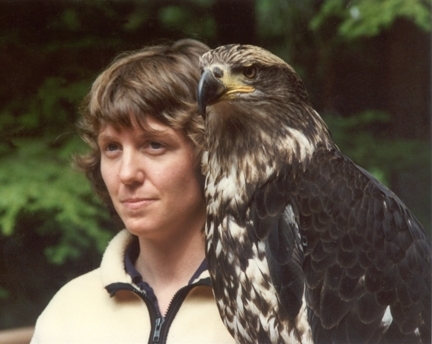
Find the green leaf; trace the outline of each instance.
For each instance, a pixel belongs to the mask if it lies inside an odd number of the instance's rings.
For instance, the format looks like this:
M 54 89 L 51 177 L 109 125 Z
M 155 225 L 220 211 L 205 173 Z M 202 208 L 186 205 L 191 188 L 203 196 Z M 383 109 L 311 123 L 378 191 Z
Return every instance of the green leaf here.
M 26 214 L 30 214 L 34 218 L 44 219 L 37 228 L 28 228 L 38 232 L 42 235 L 59 235 L 60 241 L 46 250 L 47 257 L 54 263 L 61 264 L 67 259 L 76 258 L 86 249 L 93 246 L 101 253 L 105 247 L 107 242 L 112 235 L 112 226 L 102 227 L 105 223 L 110 223 L 109 216 L 101 203 L 96 197 L 84 175 L 73 170 L 70 165 L 71 153 L 84 150 L 84 144 L 76 137 L 70 137 L 62 142 L 52 143 L 57 141 L 50 136 L 37 139 L 25 139 L 15 140 L 16 148 L 11 149 L 8 153 L 0 157 L 0 183 L 4 186 L 0 190 L 0 236 L 13 236 L 16 227 L 26 219 Z
M 338 32 L 339 36 L 348 41 L 363 37 L 370 37 L 375 36 L 391 26 L 397 18 L 404 18 L 413 22 L 424 31 L 428 32 L 432 29 L 430 3 L 428 7 L 425 2 L 421 0 L 357 0 L 353 1 L 341 0 L 328 0 L 324 2 L 319 11 L 310 22 L 309 26 L 314 31 L 320 30 L 327 21 L 338 20 Z

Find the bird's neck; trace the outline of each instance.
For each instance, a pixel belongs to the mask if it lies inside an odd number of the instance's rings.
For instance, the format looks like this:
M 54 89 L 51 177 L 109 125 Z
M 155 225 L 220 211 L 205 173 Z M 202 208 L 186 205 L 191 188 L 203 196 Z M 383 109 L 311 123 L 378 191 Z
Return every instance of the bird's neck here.
M 204 164 L 204 171 L 207 176 L 207 197 L 209 201 L 216 196 L 223 201 L 219 205 L 247 203 L 252 195 L 250 190 L 256 189 L 273 177 L 277 177 L 279 172 L 292 168 L 293 173 L 305 170 L 317 146 L 323 143 L 327 146 L 332 142 L 326 126 L 322 119 L 311 107 L 305 106 L 301 115 L 293 107 L 292 111 L 296 116 L 282 116 L 280 111 L 273 109 L 272 114 L 277 114 L 271 118 L 257 106 L 253 108 L 249 107 L 247 111 L 243 111 L 237 106 L 220 104 L 211 108 L 206 124 L 207 153 Z M 241 190 L 242 196 L 238 195 Z
M 222 209 L 231 209 L 233 213 L 240 214 L 244 212 L 255 190 L 272 178 L 277 176 L 280 171 L 293 167 L 293 174 L 305 169 L 316 147 L 297 131 L 293 130 L 285 139 L 273 140 L 263 137 L 256 137 L 248 143 L 249 148 L 245 149 L 231 137 L 222 142 L 213 141 L 214 146 L 209 149 L 205 156 L 205 163 L 207 175 L 206 196 L 210 211 L 216 214 Z M 243 138 L 238 138 L 240 142 L 244 142 Z

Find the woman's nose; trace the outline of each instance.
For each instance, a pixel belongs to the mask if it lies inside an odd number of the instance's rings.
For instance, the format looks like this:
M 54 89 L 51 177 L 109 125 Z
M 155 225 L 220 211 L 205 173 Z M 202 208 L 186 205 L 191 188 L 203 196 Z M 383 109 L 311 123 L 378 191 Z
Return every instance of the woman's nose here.
M 121 163 L 120 168 L 119 175 L 120 181 L 124 184 L 129 185 L 135 183 L 142 183 L 144 180 L 144 170 L 138 152 L 128 149 L 124 149 L 122 155 Z

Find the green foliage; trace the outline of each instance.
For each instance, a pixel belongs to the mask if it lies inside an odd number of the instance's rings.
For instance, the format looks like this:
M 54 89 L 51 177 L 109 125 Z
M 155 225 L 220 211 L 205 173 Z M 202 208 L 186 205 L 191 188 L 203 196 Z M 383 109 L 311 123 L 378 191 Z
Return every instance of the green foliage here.
M 61 144 L 62 138 L 45 138 L 15 140 L 15 146 L 2 156 L 0 168 L 0 182 L 2 186 L 0 193 L 0 235 L 5 236 L 11 236 L 19 221 L 28 214 L 35 216 L 43 215 L 44 219 L 38 228 L 29 228 L 29 230 L 35 230 L 42 235 L 62 233 L 56 246 L 50 247 L 45 252 L 51 262 L 61 264 L 67 259 L 79 257 L 83 250 L 91 246 L 102 252 L 111 234 L 106 230 L 102 229 L 100 225 L 109 219 L 107 213 L 94 196 L 89 184 L 81 173 L 75 172 L 70 166 L 70 160 L 71 152 L 77 152 L 83 148 L 81 143 L 77 138 L 67 140 Z
M 398 139 L 383 135 L 383 131 L 392 118 L 387 113 L 374 110 L 368 110 L 353 116 L 347 117 L 342 117 L 329 114 L 323 116 L 330 129 L 334 140 L 341 149 L 345 155 L 351 158 L 354 162 L 372 173 L 375 177 L 388 186 L 390 186 L 391 177 L 395 174 L 414 169 L 428 169 L 427 163 L 431 158 L 430 150 L 427 143 L 422 141 Z
M 201 35 L 204 31 L 208 35 L 213 36 L 216 31 L 216 24 L 213 18 L 209 16 L 207 16 L 196 18 L 196 13 L 193 9 L 178 5 L 170 5 L 160 9 L 158 15 L 159 20 L 162 25 L 168 28 L 176 30 L 180 32 L 188 32 L 192 36 L 197 36 L 200 31 Z
M 327 21 L 336 20 L 339 22 L 337 29 L 338 35 L 348 41 L 362 37 L 368 37 L 375 36 L 380 33 L 383 29 L 388 29 L 397 18 L 405 18 L 412 21 L 421 28 L 426 31 L 431 31 L 431 12 L 430 5 L 426 1 L 420 0 L 356 0 L 352 1 L 344 0 L 325 0 L 319 11 L 310 22 L 310 28 L 315 31 L 320 30 Z
M 258 32 L 261 44 L 274 53 L 294 65 L 297 72 L 301 75 L 302 64 L 296 65 L 295 60 L 298 55 L 304 53 L 309 55 L 310 32 L 306 30 L 308 25 L 301 25 L 308 22 L 314 14 L 313 0 L 295 0 L 291 1 L 281 0 L 256 0 L 257 20 Z

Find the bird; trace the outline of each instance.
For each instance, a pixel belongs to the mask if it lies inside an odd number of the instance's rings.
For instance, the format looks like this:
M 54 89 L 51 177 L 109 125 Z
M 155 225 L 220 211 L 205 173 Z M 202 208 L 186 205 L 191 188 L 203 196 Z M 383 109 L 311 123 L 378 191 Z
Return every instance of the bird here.
M 202 160 L 202 170 L 205 177 L 206 222 L 205 227 L 206 256 L 214 294 L 222 321 L 237 343 L 431 343 L 431 242 L 423 227 L 403 202 L 388 188 L 342 153 L 334 141 L 326 124 L 314 108 L 302 80 L 289 64 L 267 50 L 253 45 L 229 44 L 207 51 L 200 59 L 201 75 L 197 91 L 197 106 L 204 120 L 205 145 Z

